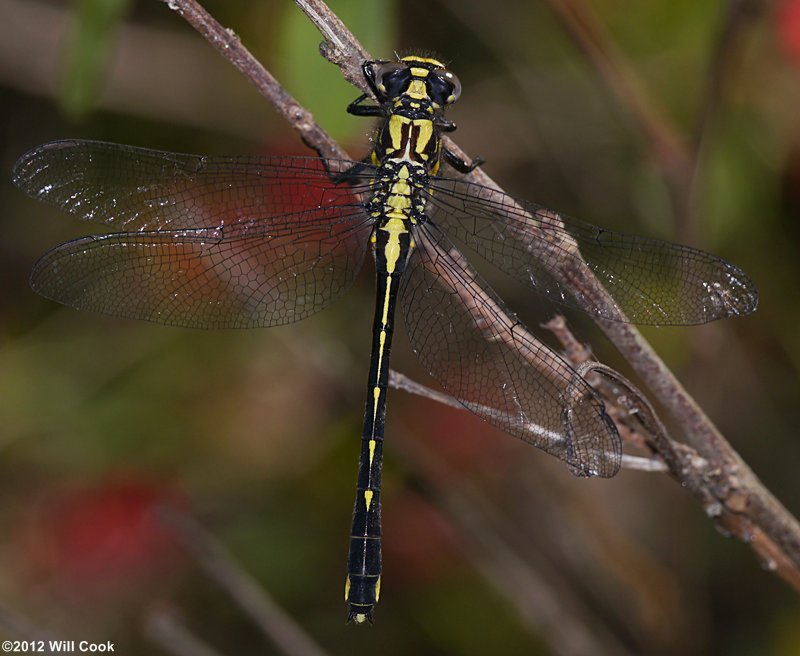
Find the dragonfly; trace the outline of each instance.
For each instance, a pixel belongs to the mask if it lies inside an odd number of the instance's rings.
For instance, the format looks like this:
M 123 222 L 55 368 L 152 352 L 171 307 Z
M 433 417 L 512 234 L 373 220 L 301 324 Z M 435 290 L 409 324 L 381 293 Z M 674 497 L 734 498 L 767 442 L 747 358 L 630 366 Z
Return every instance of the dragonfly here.
M 598 394 L 563 357 L 539 341 L 491 289 L 455 242 L 552 301 L 588 312 L 600 319 L 658 325 L 691 325 L 754 312 L 759 298 L 755 284 L 741 269 L 714 255 L 686 246 L 599 228 L 469 180 L 466 175 L 482 162 L 462 159 L 444 145 L 443 136 L 457 128 L 444 113 L 461 95 L 461 83 L 442 61 L 428 56 L 410 55 L 395 60 L 365 61 L 361 68 L 372 97 L 364 93 L 347 107 L 349 114 L 380 119 L 370 155 L 360 162 L 296 156 L 205 156 L 164 152 L 104 142 L 69 140 L 43 144 L 19 158 L 12 173 L 15 184 L 33 198 L 112 230 L 68 241 L 48 251 L 34 266 L 30 281 L 36 293 L 74 308 L 175 326 L 210 329 L 266 327 L 290 324 L 322 310 L 349 289 L 370 252 L 375 260 L 376 292 L 371 355 L 345 586 L 349 621 L 371 624 L 381 584 L 381 482 L 389 366 L 396 307 L 400 306 L 410 343 L 423 366 L 447 392 L 488 423 L 559 458 L 578 476 L 614 477 L 621 465 L 621 439 Z M 576 282 L 598 280 L 610 299 L 604 303 L 582 293 Z

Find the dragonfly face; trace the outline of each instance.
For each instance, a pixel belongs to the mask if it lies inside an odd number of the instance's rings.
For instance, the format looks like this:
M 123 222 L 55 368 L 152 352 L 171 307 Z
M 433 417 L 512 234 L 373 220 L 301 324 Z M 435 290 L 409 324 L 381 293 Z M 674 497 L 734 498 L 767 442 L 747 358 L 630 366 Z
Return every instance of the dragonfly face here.
M 430 116 L 447 105 L 454 103 L 460 97 L 461 87 L 457 77 L 436 59 L 418 56 L 405 56 L 398 62 L 370 62 L 364 69 L 366 80 L 375 89 L 377 100 L 382 103 L 392 102 L 395 112 L 404 107 L 412 109 L 421 109 Z
M 449 239 L 447 232 L 504 272 L 553 301 L 607 320 L 662 325 L 696 324 L 754 312 L 759 298 L 754 284 L 741 269 L 713 255 L 687 246 L 605 230 L 461 178 L 442 174 L 443 162 L 464 173 L 477 164 L 463 161 L 443 147 L 440 134 L 456 129 L 442 112 L 461 95 L 458 80 L 433 58 L 407 57 L 397 62 L 365 62 L 362 70 L 378 104 L 363 95 L 347 108 L 352 114 L 382 119 L 369 161 L 323 161 L 312 157 L 212 157 L 161 152 L 108 143 L 72 140 L 42 145 L 23 155 L 14 167 L 13 181 L 33 198 L 116 231 L 79 238 L 51 249 L 34 266 L 30 283 L 38 293 L 71 307 L 172 325 L 214 329 L 276 326 L 300 320 L 326 307 L 350 287 L 371 247 L 376 261 L 377 294 L 372 335 L 372 348 L 345 593 L 350 620 L 369 622 L 380 591 L 381 555 L 380 493 L 387 383 L 396 306 L 400 306 L 411 345 L 424 367 L 451 395 L 484 420 L 564 461 L 575 475 L 611 477 L 620 469 L 621 441 L 599 398 L 570 364 L 539 341 L 502 302 Z M 607 293 L 599 297 L 585 295 L 575 281 L 597 279 Z

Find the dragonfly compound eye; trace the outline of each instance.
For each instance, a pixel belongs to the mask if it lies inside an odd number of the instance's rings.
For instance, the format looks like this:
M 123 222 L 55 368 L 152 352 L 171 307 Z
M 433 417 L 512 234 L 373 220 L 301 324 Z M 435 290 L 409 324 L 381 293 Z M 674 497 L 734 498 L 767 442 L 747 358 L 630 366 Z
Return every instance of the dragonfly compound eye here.
M 395 98 L 401 95 L 408 89 L 412 76 L 410 69 L 405 63 L 395 62 L 387 62 L 379 65 L 376 70 L 375 75 L 375 86 L 388 98 Z
M 434 71 L 426 78 L 427 90 L 431 100 L 441 106 L 443 106 L 454 103 L 460 97 L 461 91 L 461 85 L 457 77 L 449 71 L 445 70 Z

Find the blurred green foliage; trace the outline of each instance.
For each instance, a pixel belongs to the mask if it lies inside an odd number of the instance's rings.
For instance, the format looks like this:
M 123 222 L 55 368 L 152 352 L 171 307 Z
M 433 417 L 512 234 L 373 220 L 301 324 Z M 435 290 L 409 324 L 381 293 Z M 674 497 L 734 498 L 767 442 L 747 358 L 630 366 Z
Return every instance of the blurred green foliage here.
M 306 17 L 294 7 L 287 4 L 279 16 L 280 27 L 276 32 L 276 69 L 279 79 L 284 80 L 287 88 L 301 104 L 313 112 L 318 122 L 336 139 L 346 139 L 352 135 L 353 121 L 341 110 L 354 99 L 353 88 L 339 77 L 330 63 L 320 57 L 318 46 L 320 39 L 319 33 Z M 395 23 L 393 16 L 397 9 L 396 3 L 386 0 L 367 2 L 360 0 L 341 0 L 334 5 L 337 15 L 370 52 L 379 53 L 385 48 L 385 44 L 394 42 Z
M 95 105 L 99 89 L 105 79 L 118 32 L 132 5 L 131 0 L 78 0 L 74 15 L 74 25 L 62 87 L 61 105 L 66 114 L 77 120 L 85 117 Z

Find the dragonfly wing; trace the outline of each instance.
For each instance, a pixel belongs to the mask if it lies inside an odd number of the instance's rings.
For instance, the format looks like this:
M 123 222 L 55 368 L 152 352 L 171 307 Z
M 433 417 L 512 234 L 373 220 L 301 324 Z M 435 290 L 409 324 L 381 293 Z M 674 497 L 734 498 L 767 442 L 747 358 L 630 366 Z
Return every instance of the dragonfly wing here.
M 164 324 L 201 328 L 240 328 L 281 325 L 306 318 L 329 304 L 351 285 L 364 260 L 372 225 L 362 211 L 343 215 L 340 208 L 305 212 L 282 218 L 279 225 L 275 218 L 207 229 L 165 230 L 116 233 L 78 238 L 52 249 L 37 262 L 31 276 L 31 286 L 44 296 L 73 307 L 122 317 L 148 320 Z
M 342 206 L 361 202 L 356 192 L 367 185 L 372 168 L 361 164 L 362 172 L 339 184 L 332 182 L 320 159 L 312 157 L 266 157 L 262 156 L 212 157 L 165 152 L 96 141 L 70 140 L 45 144 L 23 155 L 14 167 L 13 182 L 32 197 L 89 221 L 99 222 L 123 231 L 207 228 L 289 215 L 318 207 Z M 341 160 L 329 160 L 331 170 L 344 171 L 355 163 Z
M 697 249 L 664 241 L 615 232 L 573 219 L 527 201 L 516 199 L 496 189 L 460 180 L 436 178 L 432 181 L 430 199 L 436 221 L 451 234 L 504 271 L 556 302 L 589 312 L 601 318 L 653 325 L 684 325 L 699 324 L 726 317 L 750 314 L 757 308 L 758 294 L 755 284 L 742 270 L 722 259 Z M 614 299 L 599 299 L 581 291 L 581 282 L 595 276 Z
M 469 409 L 493 425 L 564 460 L 576 475 L 610 477 L 617 473 L 621 459 L 621 440 L 602 403 L 591 388 L 569 364 L 536 339 L 502 303 L 460 253 L 435 226 L 427 222 L 415 230 L 416 247 L 404 277 L 401 301 L 411 344 L 422 364 L 443 387 Z

